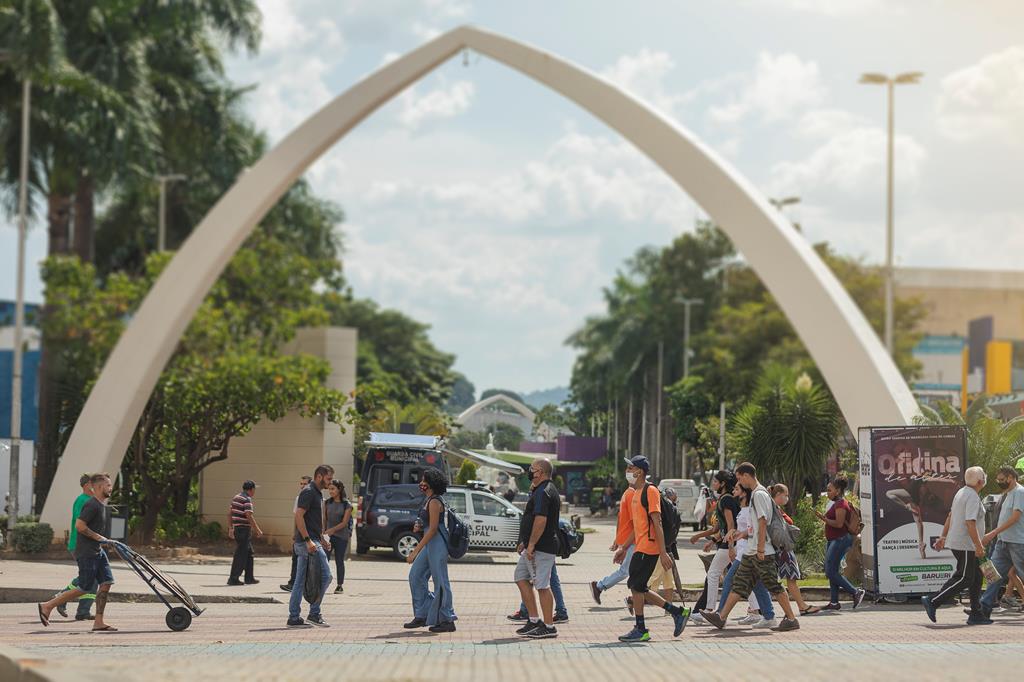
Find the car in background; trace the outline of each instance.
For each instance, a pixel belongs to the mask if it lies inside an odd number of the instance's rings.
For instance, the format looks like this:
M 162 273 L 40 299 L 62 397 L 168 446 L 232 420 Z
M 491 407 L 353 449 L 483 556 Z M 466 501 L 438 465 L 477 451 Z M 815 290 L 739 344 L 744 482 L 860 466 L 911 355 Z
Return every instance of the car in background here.
M 669 487 L 673 488 L 677 495 L 676 507 L 679 512 L 682 525 L 689 525 L 695 530 L 699 529 L 700 521 L 696 513 L 696 506 L 698 502 L 700 488 L 692 479 L 663 479 L 658 484 L 658 488 L 662 491 Z

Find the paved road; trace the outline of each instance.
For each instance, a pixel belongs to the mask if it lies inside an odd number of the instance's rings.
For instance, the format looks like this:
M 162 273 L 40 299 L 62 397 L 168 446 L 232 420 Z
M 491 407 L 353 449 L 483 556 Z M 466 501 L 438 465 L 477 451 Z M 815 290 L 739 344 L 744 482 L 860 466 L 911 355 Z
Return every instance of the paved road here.
M 187 632 L 173 633 L 165 628 L 162 604 L 110 604 L 107 617 L 121 632 L 93 635 L 84 624 L 57 619 L 49 629 L 38 624 L 31 604 L 0 604 L 0 640 L 42 659 L 37 669 L 80 679 L 167 680 L 225 679 L 235 673 L 256 680 L 455 680 L 521 680 L 557 672 L 559 681 L 620 680 L 643 669 L 652 678 L 752 679 L 753 675 L 737 673 L 739 663 L 757 663 L 759 679 L 947 679 L 975 677 L 1024 655 L 1024 614 L 1002 615 L 993 626 L 968 628 L 958 608 L 940 610 L 939 624 L 930 624 L 918 607 L 866 606 L 856 610 L 803 618 L 801 630 L 783 634 L 737 627 L 722 632 L 690 626 L 681 638 L 672 640 L 668 619 L 658 613 L 648 619 L 655 641 L 647 645 L 620 645 L 615 638 L 630 628 L 632 620 L 620 605 L 625 587 L 615 588 L 598 607 L 589 597 L 586 582 L 607 571 L 610 528 L 602 524 L 572 561 L 560 567 L 571 615 L 557 639 L 536 642 L 517 639 L 504 616 L 516 606 L 516 590 L 510 583 L 512 556 L 495 554 L 452 565 L 459 631 L 443 636 L 400 628 L 410 616 L 405 564 L 383 558 L 350 562 L 345 595 L 328 595 L 324 608 L 330 629 L 288 630 L 285 604 L 211 604 Z M 161 564 L 189 589 L 201 594 L 250 594 L 284 599 L 275 586 L 287 575 L 287 559 L 263 559 L 257 563 L 261 585 L 232 589 L 222 585 L 228 565 L 223 561 L 198 565 L 170 562 Z M 65 581 L 68 565 L 3 562 L 0 587 Z M 696 580 L 701 569 L 695 555 L 683 557 L 684 580 Z M 141 590 L 138 579 L 119 570 L 115 589 Z

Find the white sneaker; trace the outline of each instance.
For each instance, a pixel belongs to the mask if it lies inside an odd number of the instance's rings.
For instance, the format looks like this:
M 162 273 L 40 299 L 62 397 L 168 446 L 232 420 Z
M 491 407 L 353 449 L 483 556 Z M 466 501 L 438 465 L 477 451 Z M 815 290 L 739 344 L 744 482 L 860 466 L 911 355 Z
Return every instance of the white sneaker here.
M 761 618 L 759 613 L 752 612 L 748 610 L 745 615 L 738 616 L 733 618 L 734 621 L 741 621 L 748 618 L 752 617 Z
M 701 614 L 697 613 L 690 616 L 688 623 L 689 625 L 696 626 L 709 626 L 710 624 Z
M 764 620 L 760 615 L 754 614 L 750 614 L 742 618 L 737 621 L 739 625 L 751 625 L 760 621 Z
M 752 624 L 751 628 L 774 628 L 778 626 L 778 620 L 775 618 L 767 619 L 762 617 L 760 620 Z

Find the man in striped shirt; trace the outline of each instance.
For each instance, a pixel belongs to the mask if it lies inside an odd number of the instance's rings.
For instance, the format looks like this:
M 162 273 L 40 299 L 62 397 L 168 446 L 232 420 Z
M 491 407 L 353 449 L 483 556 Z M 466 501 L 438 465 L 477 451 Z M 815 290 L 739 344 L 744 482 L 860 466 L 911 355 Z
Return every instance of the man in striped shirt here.
M 230 507 L 229 516 L 229 537 L 236 541 L 236 549 L 234 553 L 230 574 L 227 585 L 243 585 L 239 578 L 244 569 L 245 575 L 244 584 L 259 584 L 254 577 L 254 557 L 251 542 L 253 532 L 258 538 L 263 534 L 253 515 L 253 506 L 252 499 L 257 484 L 250 480 L 243 483 L 241 492 L 233 497 Z

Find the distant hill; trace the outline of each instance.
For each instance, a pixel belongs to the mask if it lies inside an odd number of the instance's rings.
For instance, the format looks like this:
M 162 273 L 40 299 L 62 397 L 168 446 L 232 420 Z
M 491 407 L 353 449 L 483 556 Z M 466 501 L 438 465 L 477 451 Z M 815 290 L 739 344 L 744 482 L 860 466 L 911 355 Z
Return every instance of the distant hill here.
M 569 387 L 557 387 L 549 389 L 536 391 L 522 394 L 523 401 L 529 406 L 534 409 L 539 409 L 548 404 L 553 404 L 559 406 L 569 397 Z

